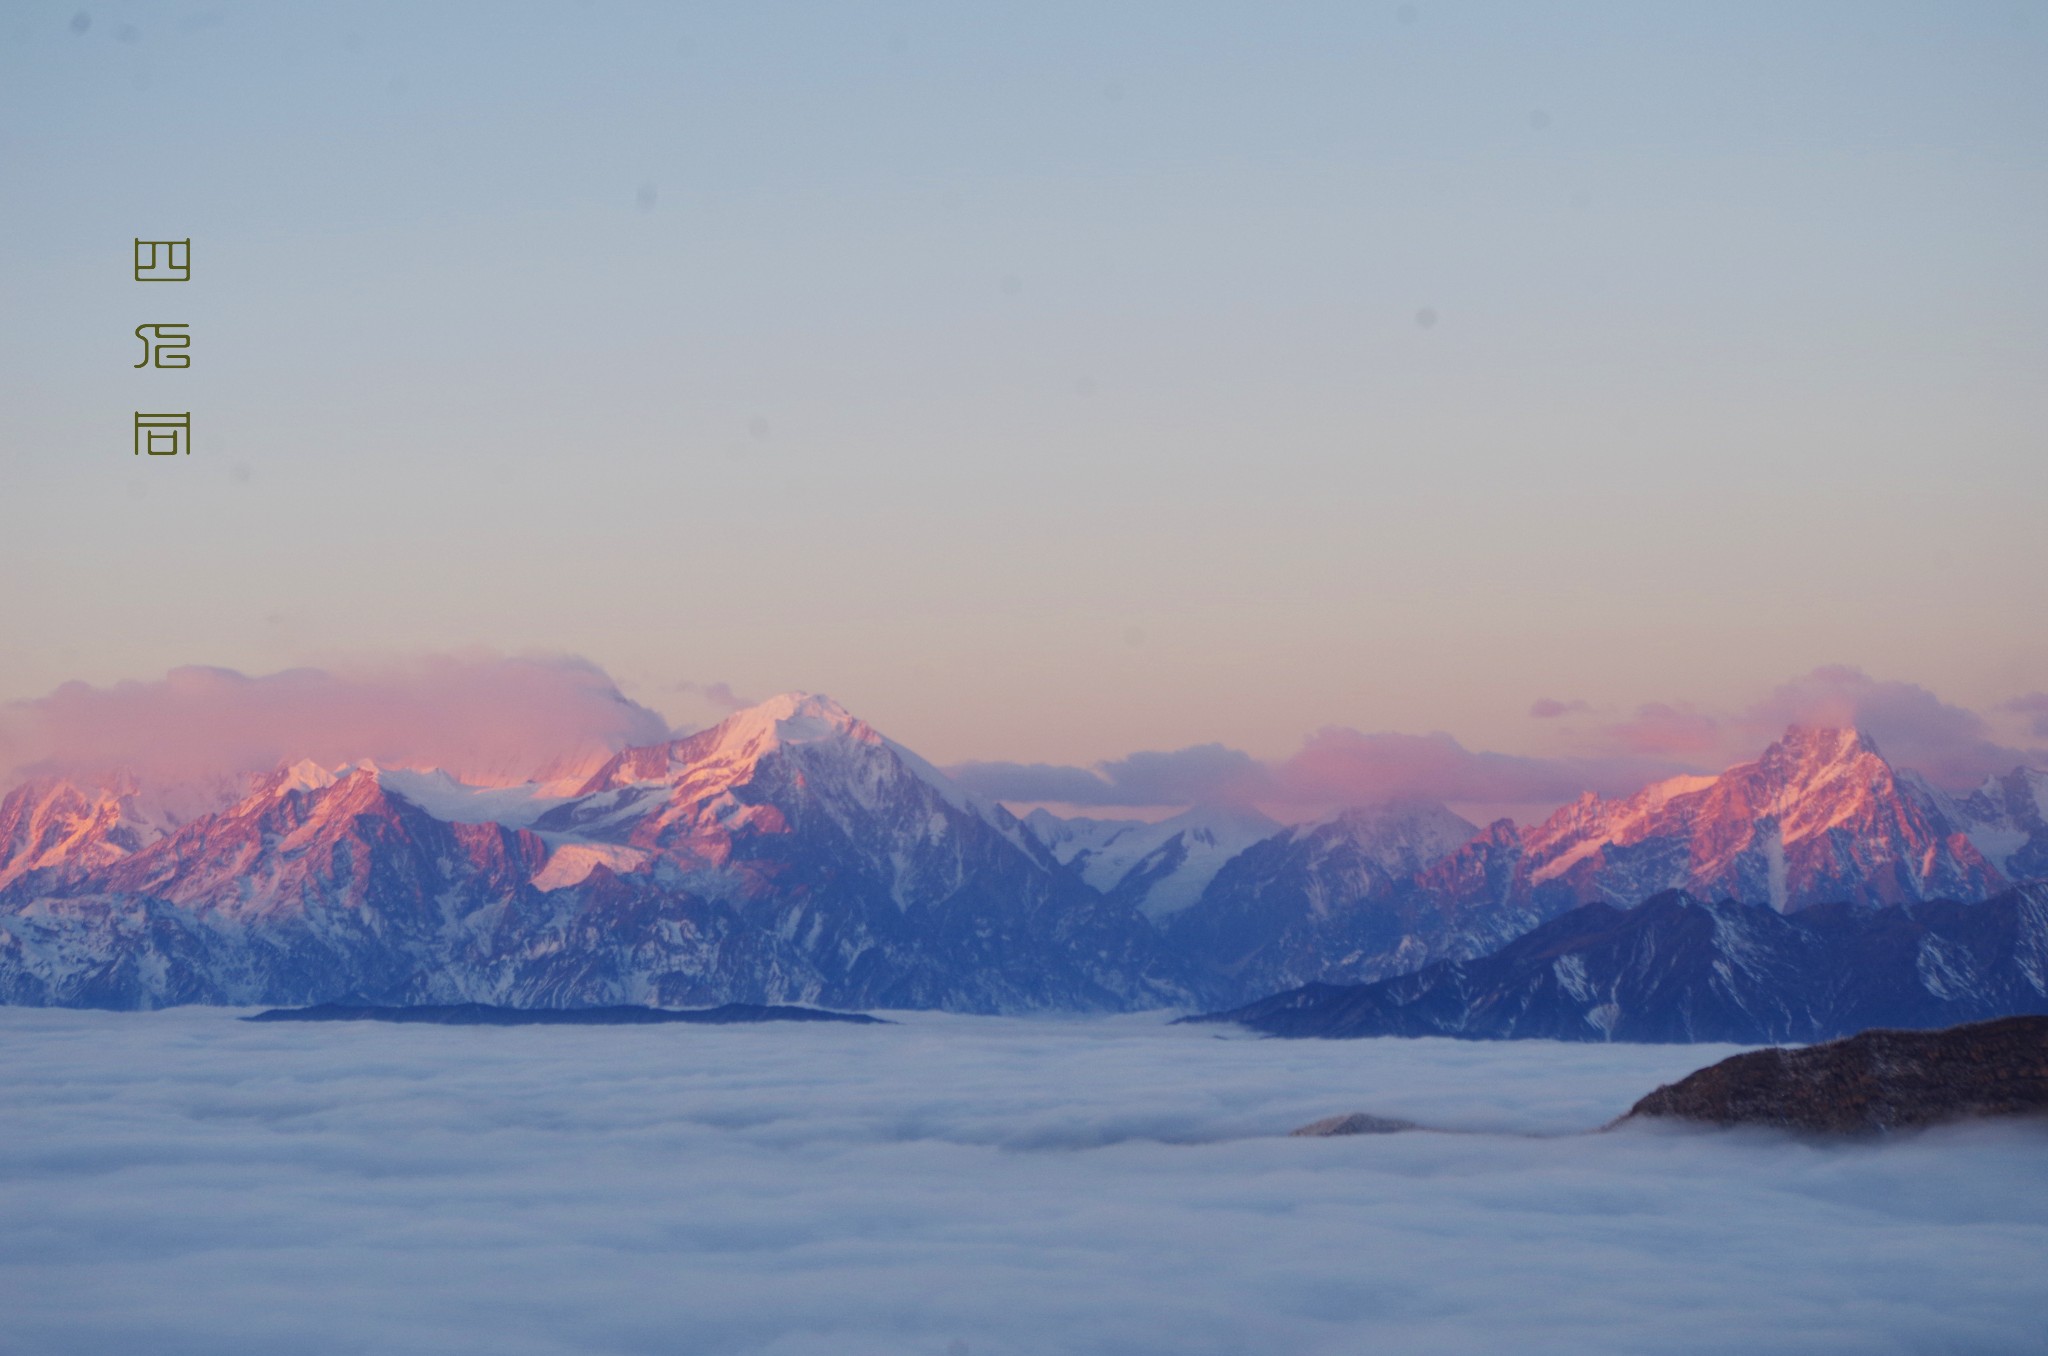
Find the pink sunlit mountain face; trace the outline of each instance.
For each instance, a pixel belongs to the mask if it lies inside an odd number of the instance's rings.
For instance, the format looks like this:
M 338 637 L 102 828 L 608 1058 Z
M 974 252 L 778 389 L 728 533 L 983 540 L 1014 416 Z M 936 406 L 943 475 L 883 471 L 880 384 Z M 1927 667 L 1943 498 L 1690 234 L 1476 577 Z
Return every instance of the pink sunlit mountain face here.
M 1794 729 L 1753 763 L 1606 801 L 1587 796 L 1526 831 L 1504 820 L 1481 830 L 1435 803 L 1363 806 L 1313 824 L 1282 827 L 1254 811 L 1202 806 L 1160 823 L 1013 817 L 822 696 L 791 694 L 736 713 L 713 728 L 517 783 L 477 786 L 432 769 L 297 763 L 238 786 L 141 787 L 131 778 L 27 782 L 0 800 L 0 997 L 9 1002 L 137 1007 L 183 1002 L 489 1002 L 533 1006 L 785 1002 L 999 1011 L 1224 1005 L 1312 981 L 1362 981 L 1485 954 L 1580 904 L 1632 906 L 1667 888 L 1792 911 L 1829 901 L 1865 908 L 1909 900 L 1984 900 L 2048 860 L 2042 775 L 2022 770 L 1959 798 L 1893 767 L 1856 731 Z
M 1504 820 L 1454 846 L 1437 836 L 1409 874 L 1373 876 L 1332 857 L 1319 833 L 1268 842 L 1229 864 L 1195 906 L 1173 921 L 1183 951 L 1212 973 L 1250 977 L 1268 992 L 1316 981 L 1367 981 L 1412 970 L 1432 960 L 1479 956 L 1573 907 L 1598 901 L 1629 907 L 1670 888 L 1767 905 L 1781 912 L 1835 900 L 1870 906 L 1940 898 L 1980 900 L 2033 873 L 2047 837 L 2034 819 L 2041 780 L 2020 773 L 1961 801 L 1944 795 L 1916 776 L 1895 771 L 1858 731 L 1793 727 L 1756 760 L 1715 776 L 1675 778 L 1614 802 L 1588 794 L 1525 831 Z
M 9 1001 L 137 1006 L 186 1001 L 266 1003 L 353 996 L 389 1001 L 487 1001 L 534 1005 L 771 1001 L 985 1010 L 1159 1006 L 1193 997 L 1159 962 L 1143 917 L 1089 889 L 1003 808 L 979 801 L 824 697 L 771 700 L 690 738 L 623 751 L 565 796 L 554 786 L 468 788 L 433 773 L 357 768 L 284 771 L 236 803 L 152 839 L 103 848 L 112 814 L 86 793 L 45 788 L 9 804 L 22 827 L 0 916 L 0 989 Z
M 1712 778 L 1684 778 L 1658 784 L 1620 802 L 1587 797 L 1563 810 L 1522 840 L 1529 884 L 1563 883 L 1581 903 L 1597 898 L 1634 902 L 1665 887 L 1768 903 L 1781 911 L 1834 898 L 1881 904 L 1940 897 L 1981 897 L 2005 883 L 1999 868 L 1986 858 L 1932 787 L 1895 772 L 1866 737 L 1855 731 L 1795 727 L 1757 759 Z
M 111 864 L 156 842 L 189 821 L 235 802 L 249 787 L 224 778 L 192 784 L 146 786 L 132 774 L 118 773 L 94 782 L 57 777 L 36 778 L 17 785 L 0 798 L 0 888 L 31 870 L 56 869 L 74 872 Z

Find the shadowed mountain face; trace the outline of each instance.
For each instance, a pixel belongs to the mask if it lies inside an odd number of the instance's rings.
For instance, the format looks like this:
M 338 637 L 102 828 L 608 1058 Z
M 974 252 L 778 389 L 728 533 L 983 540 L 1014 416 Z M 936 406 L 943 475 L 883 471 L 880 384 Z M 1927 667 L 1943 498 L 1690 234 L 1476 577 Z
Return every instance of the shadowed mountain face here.
M 36 780 L 0 797 L 0 1002 L 131 1007 L 178 1003 L 315 1004 L 348 995 L 373 1003 L 698 1006 L 732 1002 L 1000 1011 L 1221 1006 L 1310 982 L 1369 982 L 1446 960 L 1476 961 L 1561 914 L 1596 901 L 1624 910 L 1668 887 L 1773 904 L 1789 918 L 1825 899 L 1850 909 L 1996 895 L 2013 872 L 2048 860 L 2043 777 L 2020 771 L 1958 799 L 1892 768 L 1854 731 L 1794 730 L 1757 760 L 1716 777 L 1679 778 L 1613 803 L 1587 796 L 1527 831 L 1503 820 L 1480 830 L 1438 804 L 1400 803 L 1351 809 L 1319 823 L 1280 828 L 1253 811 L 1204 807 L 1156 824 L 1011 816 L 823 697 L 788 695 L 685 738 L 632 748 L 552 782 L 471 787 L 435 770 L 296 764 L 249 784 L 165 787 Z
M 1197 901 L 1219 871 L 1250 846 L 1282 831 L 1278 823 L 1254 810 L 1199 806 L 1162 821 L 1063 819 L 1040 808 L 1024 821 L 1031 831 L 1062 862 L 1077 871 L 1086 883 L 1109 897 L 1129 902 L 1158 924 Z
M 1737 1055 L 1663 1087 L 1638 1101 L 1622 1120 L 1679 1119 L 1721 1125 L 1754 1125 L 1837 1134 L 1873 1133 L 1958 1120 L 2008 1116 L 2048 1116 L 2048 1016 L 2021 1016 L 1935 1031 L 1870 1030 L 1850 1038 L 1803 1049 L 1772 1049 Z
M 1416 887 L 1417 878 L 1473 838 L 1475 826 L 1437 804 L 1409 802 L 1350 811 L 1327 822 L 1285 831 L 1249 847 L 1221 869 L 1194 905 L 1166 922 L 1167 946 L 1240 993 L 1263 992 L 1317 978 L 1364 977 L 1410 969 L 1445 951 L 1501 943 L 1539 921 L 1535 913 L 1513 900 L 1489 900 L 1473 908 Z
M 1732 902 L 1708 904 L 1680 892 L 1667 892 L 1630 911 L 1595 903 L 1566 914 L 1482 959 L 1434 964 L 1414 973 L 1362 986 L 1310 985 L 1194 1021 L 1233 1021 L 1266 1034 L 1291 1037 L 1446 1036 L 1482 1039 L 1754 1043 L 1821 1040 L 1876 1026 L 1925 1028 L 2015 1013 L 2048 1013 L 2048 887 L 2034 884 L 1977 905 L 1939 901 L 1871 910 L 1833 904 L 1790 915 Z

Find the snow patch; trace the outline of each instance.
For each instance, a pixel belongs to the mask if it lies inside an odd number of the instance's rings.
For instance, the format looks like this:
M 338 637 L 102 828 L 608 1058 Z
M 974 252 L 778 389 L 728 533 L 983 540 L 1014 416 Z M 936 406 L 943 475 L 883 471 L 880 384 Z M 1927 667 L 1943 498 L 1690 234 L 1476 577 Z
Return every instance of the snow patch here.
M 527 783 L 504 787 L 483 787 L 465 783 L 440 770 L 381 769 L 376 772 L 380 787 L 399 796 L 439 820 L 452 823 L 495 823 L 513 828 L 529 828 L 542 814 L 565 801 L 565 796 L 548 794 L 541 783 Z
M 640 869 L 649 859 L 649 854 L 644 851 L 619 844 L 564 842 L 557 845 L 540 871 L 535 874 L 532 883 L 541 891 L 551 891 L 582 883 L 600 864 L 618 874 L 626 874 Z

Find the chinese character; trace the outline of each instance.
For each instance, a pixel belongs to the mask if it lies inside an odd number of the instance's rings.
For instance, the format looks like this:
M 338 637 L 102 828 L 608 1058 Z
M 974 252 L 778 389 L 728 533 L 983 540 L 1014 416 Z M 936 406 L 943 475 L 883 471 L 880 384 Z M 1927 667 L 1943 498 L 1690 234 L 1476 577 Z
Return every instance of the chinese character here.
M 135 416 L 135 455 L 159 456 L 190 455 L 190 412 L 148 414 L 137 412 Z
M 144 353 L 142 361 L 134 365 L 138 368 L 149 367 L 153 359 L 157 368 L 189 368 L 190 355 L 181 351 L 190 347 L 189 326 L 185 324 L 146 324 L 137 327 L 136 336 L 143 341 Z
M 134 240 L 135 256 L 135 278 L 139 281 L 188 281 L 190 277 L 190 240 L 176 241 L 143 241 L 138 238 Z

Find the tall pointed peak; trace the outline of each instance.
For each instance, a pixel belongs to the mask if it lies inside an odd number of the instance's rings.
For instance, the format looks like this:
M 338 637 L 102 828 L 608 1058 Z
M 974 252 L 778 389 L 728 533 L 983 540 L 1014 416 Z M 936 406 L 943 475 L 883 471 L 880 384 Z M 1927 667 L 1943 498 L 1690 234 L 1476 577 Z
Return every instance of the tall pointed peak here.
M 335 784 L 339 779 L 337 772 L 308 757 L 279 768 L 262 785 L 260 789 L 278 793 L 322 790 Z
M 1868 733 L 1854 726 L 1838 726 L 1794 724 L 1788 727 L 1772 748 L 1818 762 L 1837 762 L 1864 754 L 1883 758 L 1874 740 Z
M 748 745 L 767 747 L 815 742 L 845 736 L 872 740 L 874 732 L 828 695 L 790 691 L 735 712 L 710 730 L 716 748 L 735 749 Z
M 1768 783 L 1785 789 L 1861 785 L 1873 779 L 1894 779 L 1896 775 L 1869 735 L 1853 727 L 1795 725 L 1752 762 L 1733 768 L 1723 775 L 1747 784 Z
M 575 795 L 585 795 L 631 783 L 673 781 L 687 769 L 708 766 L 725 767 L 728 775 L 779 749 L 847 740 L 870 745 L 884 742 L 873 729 L 824 694 L 789 692 L 734 712 L 714 726 L 678 737 L 665 743 L 629 748 L 614 755 L 582 784 Z

